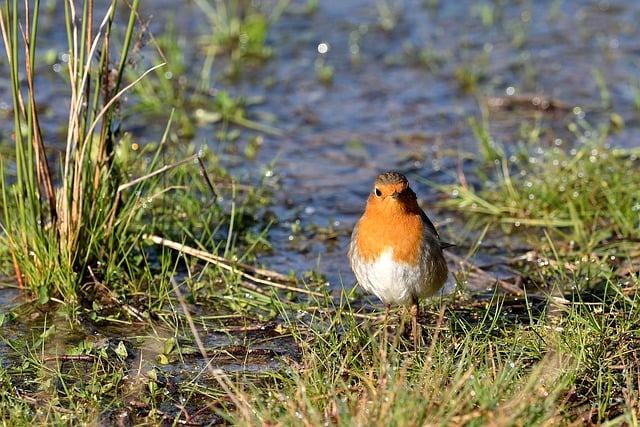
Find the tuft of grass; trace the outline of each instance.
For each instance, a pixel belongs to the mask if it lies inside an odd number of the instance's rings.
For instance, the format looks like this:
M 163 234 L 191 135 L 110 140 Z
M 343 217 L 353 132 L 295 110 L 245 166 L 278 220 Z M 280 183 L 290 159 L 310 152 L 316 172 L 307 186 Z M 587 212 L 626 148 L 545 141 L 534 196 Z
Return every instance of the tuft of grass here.
M 192 71 L 188 65 L 197 61 L 186 57 L 183 46 L 187 41 L 176 34 L 175 24 L 170 20 L 165 32 L 155 37 L 146 27 L 135 47 L 141 50 L 146 33 L 155 52 L 147 53 L 146 57 L 151 57 L 151 64 L 161 62 L 166 66 L 157 69 L 145 79 L 137 83 L 132 89 L 136 97 L 135 104 L 129 108 L 129 113 L 141 113 L 148 117 L 164 119 L 172 110 L 172 121 L 175 125 L 177 135 L 182 138 L 189 138 L 195 134 L 197 126 L 220 125 L 216 135 L 220 141 L 234 140 L 238 135 L 228 128 L 233 125 L 263 133 L 279 135 L 279 130 L 249 118 L 248 108 L 262 100 L 233 95 L 226 89 L 214 89 L 210 74 L 206 69 L 211 67 L 213 63 L 205 62 L 200 81 L 196 81 L 186 74 Z M 135 68 L 127 68 L 127 76 L 131 79 L 135 78 Z M 237 66 L 241 67 L 250 59 L 242 57 L 237 60 Z M 136 57 L 133 62 L 144 59 Z M 171 140 L 177 140 L 176 135 Z
M 490 74 L 489 68 L 490 64 L 490 53 L 486 51 L 477 54 L 476 53 L 470 54 L 469 58 L 464 60 L 454 71 L 454 76 L 461 91 L 468 94 L 477 94 L 482 83 L 487 80 L 487 79 Z M 467 45 L 462 45 L 461 49 L 464 53 L 469 49 Z
M 51 299 L 64 304 L 77 302 L 79 288 L 92 266 L 112 250 L 120 232 L 112 218 L 118 215 L 117 189 L 120 178 L 119 166 L 115 161 L 115 136 L 114 123 L 122 94 L 136 81 L 124 87 L 122 76 L 135 24 L 138 5 L 137 0 L 129 6 L 129 19 L 117 64 L 112 56 L 112 27 L 116 14 L 117 1 L 109 5 L 99 26 L 93 24 L 93 2 L 85 2 L 83 10 L 77 10 L 74 2 L 65 2 L 66 22 L 69 54 L 69 118 L 67 126 L 66 144 L 59 180 L 55 179 L 48 162 L 46 138 L 40 127 L 34 81 L 36 65 L 35 49 L 38 35 L 39 2 L 33 3 L 33 10 L 27 5 L 21 12 L 16 1 L 6 2 L 0 20 L 5 49 L 10 64 L 14 109 L 16 175 L 10 178 L 5 174 L 1 189 L 4 218 L 2 241 L 11 251 L 16 276 L 20 284 L 39 296 L 40 302 L 45 303 Z M 26 89 L 21 84 L 21 74 L 26 76 Z M 26 53 L 20 56 L 23 45 Z
M 319 53 L 314 63 L 314 68 L 316 77 L 323 85 L 329 86 L 332 84 L 335 74 L 335 68 L 331 65 L 327 64 L 327 59 L 323 53 Z
M 157 260 L 153 251 L 146 252 L 140 237 L 150 231 L 210 250 L 220 250 L 227 256 L 250 262 L 255 251 L 269 249 L 265 236 L 270 220 L 259 217 L 269 196 L 261 182 L 253 187 L 238 185 L 223 168 L 217 166 L 214 178 L 222 188 L 222 198 L 217 202 L 204 163 L 220 166 L 216 155 L 193 145 L 175 146 L 166 143 L 171 134 L 172 116 L 161 141 L 140 147 L 129 135 L 116 135 L 114 121 L 121 110 L 120 97 L 124 91 L 141 84 L 141 78 L 129 73 L 132 82 L 125 86 L 120 81 L 128 57 L 122 53 L 117 63 L 113 60 L 116 44 L 110 37 L 116 8 L 116 1 L 108 8 L 101 28 L 75 27 L 79 22 L 88 22 L 95 12 L 88 2 L 80 21 L 72 3 L 66 3 L 70 56 L 70 105 L 66 152 L 60 162 L 59 179 L 49 169 L 45 140 L 37 123 L 37 106 L 32 84 L 28 85 L 26 95 L 21 92 L 17 83 L 20 72 L 18 28 L 18 14 L 7 3 L 2 13 L 3 34 L 11 63 L 14 86 L 16 135 L 16 172 L 14 177 L 3 169 L 5 179 L 0 183 L 3 220 L 2 248 L 10 257 L 18 282 L 39 299 L 40 303 L 54 302 L 70 315 L 75 315 L 79 306 L 90 308 L 90 315 L 99 319 L 101 310 L 155 287 L 157 270 L 150 265 L 165 261 L 174 266 L 174 258 L 164 253 Z M 272 130 L 244 118 L 244 105 L 221 90 L 216 99 L 225 133 L 230 123 L 267 131 Z M 122 49 L 127 50 L 132 43 L 138 2 L 131 4 L 129 20 Z M 171 290 L 168 280 L 161 280 L 156 292 L 150 292 L 155 307 L 161 307 Z M 33 81 L 34 58 L 27 56 L 26 78 Z M 228 276 L 223 281 L 234 284 L 239 278 Z M 158 66 L 149 68 L 142 76 L 155 72 Z M 36 40 L 37 32 L 34 28 L 31 39 Z M 31 17 L 37 22 L 37 8 Z
M 227 55 L 229 59 L 227 74 L 233 78 L 239 76 L 243 69 L 253 62 L 262 62 L 272 55 L 271 48 L 266 44 L 268 28 L 280 17 L 290 0 L 279 0 L 268 11 L 262 10 L 253 3 L 239 0 L 215 0 L 211 3 L 201 0 L 197 0 L 196 4 L 202 11 L 210 23 L 211 33 L 202 40 L 206 57 L 205 64 L 202 70 L 202 80 L 206 85 L 211 79 L 212 66 L 216 58 L 222 55 Z
M 598 131 L 589 127 L 580 134 L 579 125 L 573 125 L 578 141 L 569 150 L 556 146 L 545 148 L 534 146 L 515 154 L 507 154 L 504 146 L 495 147 L 496 143 L 483 132 L 480 139 L 483 152 L 489 151 L 495 165 L 495 175 L 487 180 L 484 186 L 476 188 L 465 183 L 442 188 L 453 197 L 444 204 L 478 218 L 482 221 L 497 221 L 513 228 L 528 227 L 549 229 L 554 237 L 559 237 L 573 247 L 588 252 L 611 242 L 637 239 L 640 220 L 640 199 L 635 188 L 640 180 L 638 150 L 612 149 L 606 144 L 606 130 Z

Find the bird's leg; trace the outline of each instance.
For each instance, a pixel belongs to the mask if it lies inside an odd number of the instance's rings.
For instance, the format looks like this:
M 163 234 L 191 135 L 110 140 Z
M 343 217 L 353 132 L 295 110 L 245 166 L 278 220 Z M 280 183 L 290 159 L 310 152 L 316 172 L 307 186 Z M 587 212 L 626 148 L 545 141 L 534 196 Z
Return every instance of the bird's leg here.
M 413 301 L 411 308 L 412 322 L 412 332 L 414 340 L 414 349 L 416 352 L 420 349 L 421 336 L 418 319 L 419 307 L 419 303 L 417 299 Z
M 390 310 L 390 304 L 386 303 L 385 304 L 385 312 L 383 320 L 383 344 L 386 348 L 388 337 L 388 321 Z

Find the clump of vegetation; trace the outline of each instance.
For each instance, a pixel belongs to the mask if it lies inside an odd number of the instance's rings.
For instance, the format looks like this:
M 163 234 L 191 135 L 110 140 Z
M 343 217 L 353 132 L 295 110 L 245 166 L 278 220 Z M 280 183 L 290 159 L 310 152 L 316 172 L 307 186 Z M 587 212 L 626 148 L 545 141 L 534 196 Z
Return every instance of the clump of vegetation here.
M 73 2 L 65 2 L 69 47 L 69 110 L 65 150 L 58 181 L 49 161 L 46 140 L 40 125 L 37 97 L 34 86 L 36 63 L 36 44 L 38 33 L 39 1 L 35 3 L 32 11 L 27 4 L 22 23 L 17 1 L 5 3 L 1 18 L 3 39 L 10 65 L 14 107 L 15 149 L 16 173 L 12 178 L 5 173 L 1 190 L 4 216 L 3 244 L 9 249 L 18 281 L 39 296 L 42 304 L 52 299 L 72 305 L 77 301 L 80 287 L 97 263 L 122 257 L 119 239 L 127 222 L 122 220 L 131 213 L 119 203 L 118 187 L 121 177 L 115 154 L 116 144 L 114 123 L 122 94 L 128 89 L 122 80 L 139 1 L 134 1 L 129 8 L 130 16 L 119 58 L 114 58 L 111 40 L 117 2 L 111 3 L 100 26 L 93 26 L 93 4 L 87 3 L 82 11 L 77 10 Z M 23 73 L 27 82 L 26 89 L 20 84 Z M 26 47 L 24 56 L 19 53 Z
M 147 27 L 143 26 L 132 54 L 132 63 L 137 66 L 124 69 L 129 79 L 134 79 L 140 63 L 150 66 L 161 61 L 165 66 L 156 69 L 146 78 L 138 82 L 132 89 L 136 97 L 135 102 L 128 110 L 128 114 L 139 113 L 153 119 L 166 118 L 171 110 L 174 130 L 180 138 L 192 138 L 198 126 L 220 125 L 215 137 L 221 141 L 232 141 L 239 136 L 230 130 L 230 124 L 262 133 L 279 134 L 277 129 L 251 119 L 247 111 L 250 106 L 261 101 L 240 96 L 232 96 L 228 90 L 216 88 L 217 75 L 211 75 L 214 57 L 230 50 L 233 67 L 240 69 L 255 60 L 266 60 L 271 53 L 265 44 L 268 19 L 277 19 L 277 16 L 267 17 L 264 12 L 253 7 L 239 4 L 235 5 L 218 2 L 213 6 L 201 1 L 198 6 L 206 12 L 206 16 L 212 21 L 213 41 L 207 41 L 216 46 L 224 46 L 209 53 L 203 64 L 198 58 L 189 57 L 184 45 L 185 41 L 176 35 L 175 23 L 171 20 L 162 34 L 152 35 Z M 240 32 L 244 47 L 234 46 L 230 40 L 217 40 L 226 30 Z M 246 29 L 236 23 L 243 19 L 264 23 L 257 29 Z M 199 79 L 186 74 L 193 73 L 193 66 L 204 67 Z M 148 43 L 150 49 L 146 49 L 143 56 L 141 51 Z M 256 50 L 263 51 L 263 55 L 255 55 Z M 248 23 L 249 28 L 259 24 Z
M 244 186 L 239 195 L 232 178 L 219 166 L 215 174 L 225 196 L 230 193 L 229 202 L 215 204 L 217 193 L 204 166 L 219 164 L 214 154 L 193 144 L 177 147 L 168 145 L 172 116 L 160 143 L 142 146 L 118 130 L 123 109 L 122 96 L 127 90 L 147 88 L 143 80 L 164 66 L 161 61 L 137 77 L 129 67 L 127 52 L 133 49 L 137 20 L 138 1 L 131 4 L 122 44 L 118 46 L 112 33 L 120 5 L 115 1 L 108 7 L 101 26 L 88 25 L 95 13 L 92 3 L 87 3 L 80 17 L 73 2 L 66 2 L 69 58 L 69 117 L 66 145 L 59 170 L 51 166 L 45 136 L 39 124 L 37 95 L 34 86 L 36 63 L 35 46 L 38 35 L 38 2 L 33 10 L 25 9 L 22 23 L 16 2 L 8 2 L 2 12 L 2 28 L 11 70 L 15 104 L 16 165 L 15 176 L 6 169 L 0 190 L 4 217 L 2 243 L 11 258 L 18 284 L 39 297 L 41 304 L 53 301 L 73 313 L 79 303 L 90 308 L 102 294 L 109 294 L 110 304 L 119 299 L 114 296 L 144 291 L 151 281 L 150 274 L 141 244 L 143 234 L 152 231 L 171 237 L 186 236 L 201 246 L 216 249 L 224 242 L 224 254 L 232 257 L 235 245 L 244 245 L 245 249 L 257 246 L 263 231 L 258 224 L 259 207 L 267 199 L 262 188 Z M 219 109 L 225 132 L 228 123 L 270 131 L 244 118 L 242 103 L 221 90 L 213 104 Z M 28 82 L 25 90 L 19 83 L 23 72 Z M 24 59 L 19 53 L 23 43 L 28 49 Z M 122 53 L 115 55 L 117 45 Z
M 483 142 L 484 152 L 491 151 L 489 158 L 496 165 L 494 178 L 485 175 L 485 185 L 476 188 L 465 183 L 444 188 L 454 197 L 445 204 L 484 221 L 496 221 L 514 227 L 537 227 L 552 231 L 554 236 L 569 244 L 568 249 L 578 249 L 588 252 L 616 241 L 637 240 L 640 221 L 640 198 L 635 188 L 640 181 L 639 154 L 637 150 L 614 149 L 608 146 L 606 140 L 606 128 L 602 132 L 589 128 L 577 135 L 578 142 L 568 149 L 559 146 L 543 147 L 521 147 L 511 154 L 498 142 L 491 140 L 491 149 L 488 143 Z M 571 127 L 578 131 L 578 124 Z
M 271 48 L 266 44 L 267 32 L 271 24 L 277 20 L 289 2 L 289 0 L 278 0 L 268 11 L 260 10 L 254 3 L 240 0 L 215 0 L 211 3 L 199 0 L 195 2 L 210 22 L 211 32 L 202 41 L 206 58 L 202 71 L 202 82 L 209 82 L 214 60 L 222 55 L 226 55 L 229 59 L 227 73 L 230 77 L 238 77 L 244 68 L 255 62 L 259 63 L 272 56 Z

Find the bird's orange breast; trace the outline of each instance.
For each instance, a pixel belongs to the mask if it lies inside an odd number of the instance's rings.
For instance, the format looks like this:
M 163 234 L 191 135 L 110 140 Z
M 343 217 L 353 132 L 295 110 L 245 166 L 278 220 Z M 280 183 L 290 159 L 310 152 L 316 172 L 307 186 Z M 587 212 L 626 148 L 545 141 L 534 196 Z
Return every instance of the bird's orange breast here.
M 381 203 L 369 204 L 358 224 L 358 233 L 356 237 L 356 246 L 362 261 L 366 263 L 375 261 L 388 247 L 393 249 L 392 260 L 413 266 L 418 265 L 423 236 L 423 225 L 419 214 L 403 209 L 397 204 L 385 206 Z

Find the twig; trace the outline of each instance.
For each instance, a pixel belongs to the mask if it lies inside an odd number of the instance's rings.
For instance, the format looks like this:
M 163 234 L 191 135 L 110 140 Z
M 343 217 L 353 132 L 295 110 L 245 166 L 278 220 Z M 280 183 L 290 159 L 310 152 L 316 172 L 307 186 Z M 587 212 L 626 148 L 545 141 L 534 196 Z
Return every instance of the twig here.
M 265 290 L 258 286 L 247 281 L 243 281 L 239 283 L 241 284 L 240 285 L 254 292 L 258 293 L 262 295 L 267 296 L 269 295 Z
M 93 355 L 89 355 L 85 354 L 86 355 L 69 355 L 47 356 L 43 357 L 42 360 L 43 362 L 60 361 L 80 361 L 91 362 L 97 359 Z
M 194 160 L 198 158 L 197 153 L 186 158 L 169 165 L 166 165 L 148 174 L 144 175 L 126 183 L 119 186 L 117 192 L 119 193 L 128 188 L 136 184 L 152 177 L 163 173 L 176 167 Z
M 323 293 L 284 284 L 280 282 L 291 283 L 296 283 L 296 280 L 282 274 L 269 270 L 253 267 L 246 264 L 233 262 L 223 257 L 190 247 L 158 236 L 145 234 L 142 237 L 164 246 L 195 257 L 215 265 L 228 271 L 240 274 L 243 277 L 253 282 L 270 286 L 277 288 L 300 293 L 322 297 Z M 264 279 L 256 276 L 262 276 L 268 279 Z M 249 275 L 246 271 L 253 273 Z

